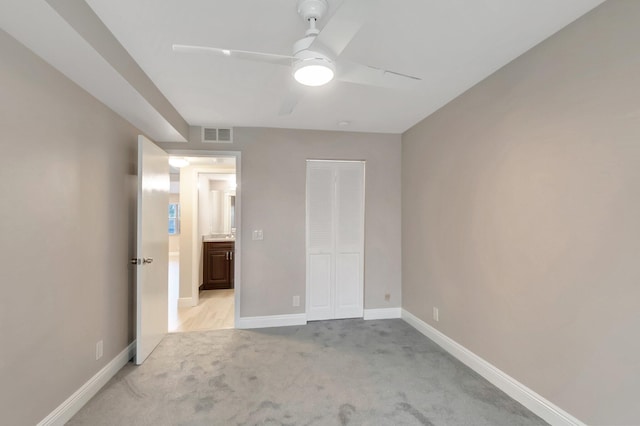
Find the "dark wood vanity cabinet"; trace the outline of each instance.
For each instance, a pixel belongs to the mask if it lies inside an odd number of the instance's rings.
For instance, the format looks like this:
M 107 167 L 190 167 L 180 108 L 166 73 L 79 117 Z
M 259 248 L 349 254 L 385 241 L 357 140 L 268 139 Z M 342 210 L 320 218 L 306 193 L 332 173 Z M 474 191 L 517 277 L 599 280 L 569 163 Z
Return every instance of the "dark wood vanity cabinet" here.
M 203 242 L 203 290 L 222 289 L 229 289 L 234 288 L 234 249 L 235 243 L 231 241 L 225 241 L 221 242 Z

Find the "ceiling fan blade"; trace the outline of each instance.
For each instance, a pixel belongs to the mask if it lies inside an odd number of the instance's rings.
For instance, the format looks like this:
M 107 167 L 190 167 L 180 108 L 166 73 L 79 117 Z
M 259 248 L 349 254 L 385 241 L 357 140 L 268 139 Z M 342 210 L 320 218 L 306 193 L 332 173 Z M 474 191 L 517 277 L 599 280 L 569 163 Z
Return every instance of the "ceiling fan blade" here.
M 380 68 L 342 60 L 339 62 L 340 70 L 336 77 L 338 80 L 357 84 L 396 89 L 405 89 L 407 90 L 416 88 L 422 80 L 421 78 L 391 70 L 387 70 Z
M 278 114 L 280 116 L 287 116 L 291 114 L 299 102 L 302 96 L 300 92 L 292 89 L 286 94 L 284 99 L 280 107 Z
M 280 111 L 279 109 L 278 114 L 281 118 L 287 115 L 291 115 L 291 114 L 297 105 L 300 100 L 300 96 L 296 93 L 290 91 L 285 97 L 280 106 Z
M 358 32 L 364 23 L 370 10 L 375 7 L 375 0 L 345 0 L 343 4 L 334 14 L 324 26 L 309 48 L 311 49 L 318 48 L 323 46 L 329 49 L 334 56 L 334 58 L 339 56 Z
M 240 50 L 224 49 L 212 47 L 191 45 L 173 44 L 172 48 L 174 52 L 190 53 L 195 52 L 203 52 L 226 57 L 265 63 L 269 63 L 287 66 L 291 66 L 293 57 L 285 55 L 245 51 Z

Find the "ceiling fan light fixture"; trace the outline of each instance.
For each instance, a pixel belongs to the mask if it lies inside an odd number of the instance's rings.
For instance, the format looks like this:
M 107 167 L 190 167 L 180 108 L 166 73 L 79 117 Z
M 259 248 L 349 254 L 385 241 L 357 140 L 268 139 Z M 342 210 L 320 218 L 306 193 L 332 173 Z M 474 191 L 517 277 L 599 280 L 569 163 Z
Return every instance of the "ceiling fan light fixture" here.
M 321 86 L 327 84 L 334 78 L 335 72 L 335 67 L 331 61 L 321 58 L 310 58 L 301 60 L 295 63 L 293 73 L 295 80 L 304 85 L 309 86 Z

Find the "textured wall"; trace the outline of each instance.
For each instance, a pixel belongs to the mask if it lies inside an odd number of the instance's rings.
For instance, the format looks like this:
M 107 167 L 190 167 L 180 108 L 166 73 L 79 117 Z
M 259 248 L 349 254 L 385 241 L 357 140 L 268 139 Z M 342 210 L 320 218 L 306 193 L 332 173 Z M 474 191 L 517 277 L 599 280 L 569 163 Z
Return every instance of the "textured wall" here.
M 241 316 L 251 316 L 302 313 L 305 307 L 292 307 L 292 296 L 298 295 L 305 301 L 305 211 L 306 159 L 341 159 L 366 160 L 365 289 L 365 308 L 399 307 L 401 302 L 400 171 L 400 135 L 394 135 L 258 128 L 235 128 L 234 133 L 234 144 L 204 145 L 193 140 L 189 143 L 160 144 L 166 149 L 233 150 L 242 152 L 240 192 L 241 196 L 242 233 Z M 264 241 L 252 241 L 250 232 L 255 229 L 263 229 Z M 383 300 L 386 293 L 391 295 L 390 301 Z
M 137 131 L 107 108 L 0 30 L 0 147 L 0 192 L 4 206 L 0 222 L 0 289 L 0 411 L 3 425 L 32 425 L 40 421 L 126 347 L 133 338 L 133 270 L 127 263 L 134 250 L 136 149 Z M 104 357 L 95 361 L 95 344 L 104 339 Z
M 640 2 L 633 0 L 610 0 L 505 67 L 405 133 L 402 138 L 403 238 L 403 307 L 588 424 L 640 424 L 639 388 L 640 320 L 640 62 Z M 440 321 L 435 323 L 430 319 L 433 305 L 440 308 Z

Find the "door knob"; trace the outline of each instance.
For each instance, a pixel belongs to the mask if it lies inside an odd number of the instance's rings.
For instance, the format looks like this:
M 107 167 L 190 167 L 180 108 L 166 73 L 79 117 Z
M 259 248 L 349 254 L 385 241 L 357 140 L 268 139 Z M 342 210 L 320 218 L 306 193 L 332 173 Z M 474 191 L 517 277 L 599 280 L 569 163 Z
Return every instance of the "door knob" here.
M 153 258 L 143 258 L 142 263 L 145 264 L 149 264 L 153 262 Z
M 141 264 L 141 259 L 137 258 L 131 258 L 130 261 L 130 263 L 134 265 L 138 265 Z

